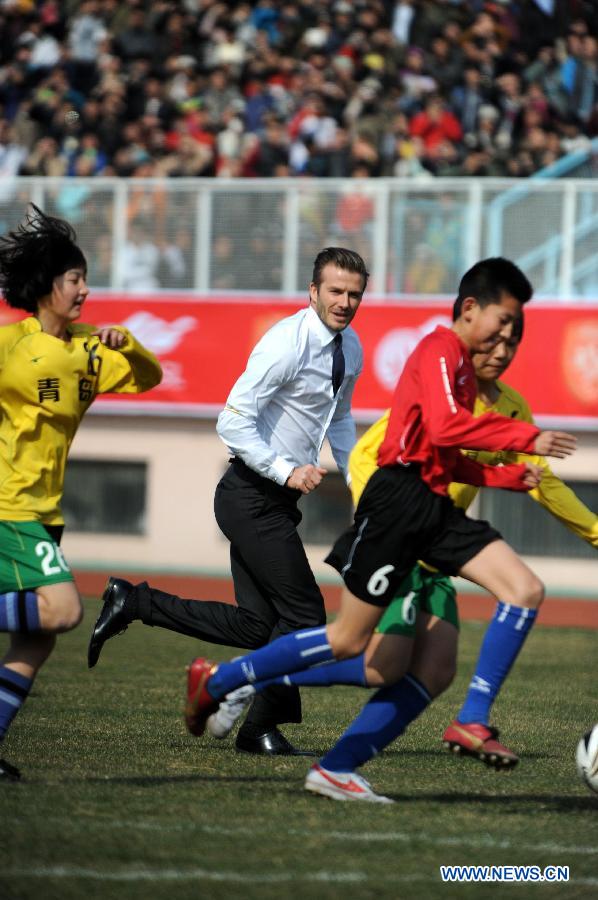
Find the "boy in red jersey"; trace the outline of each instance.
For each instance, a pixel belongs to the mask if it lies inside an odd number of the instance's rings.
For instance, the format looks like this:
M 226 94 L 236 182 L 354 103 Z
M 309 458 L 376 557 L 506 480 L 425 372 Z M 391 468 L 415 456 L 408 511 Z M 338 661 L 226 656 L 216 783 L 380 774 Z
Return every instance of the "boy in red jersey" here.
M 498 257 L 477 263 L 461 280 L 451 329 L 440 327 L 421 341 L 407 362 L 394 394 L 387 433 L 379 454 L 380 469 L 370 479 L 359 502 L 352 527 L 338 539 L 326 560 L 341 573 L 345 584 L 339 617 L 325 628 L 296 632 L 238 660 L 217 666 L 198 658 L 189 669 L 187 724 L 192 734 L 202 734 L 208 717 L 225 695 L 246 683 L 252 684 L 317 665 L 354 656 L 364 649 L 385 607 L 392 601 L 399 583 L 419 558 L 447 574 L 458 574 L 480 585 L 504 602 L 501 614 L 495 621 L 494 643 L 500 650 L 488 667 L 492 690 L 498 690 L 525 640 L 544 594 L 543 584 L 488 523 L 467 518 L 446 495 L 451 481 L 526 491 L 540 483 L 540 467 L 528 464 L 487 467 L 463 456 L 458 449 L 513 450 L 563 458 L 575 450 L 575 437 L 562 432 L 541 432 L 533 425 L 490 412 L 474 419 L 475 376 L 470 357 L 474 353 L 488 353 L 500 339 L 507 339 L 533 289 L 523 274 L 512 262 Z M 397 685 L 379 691 L 380 702 L 371 704 L 377 715 L 376 728 L 383 735 L 388 715 L 388 735 L 398 736 L 427 706 L 431 698 L 425 685 L 409 673 Z M 342 790 L 342 772 L 330 773 L 316 764 L 305 785 L 329 781 L 332 790 Z M 378 800 L 364 780 L 348 772 L 351 783 L 344 798 Z M 403 711 L 397 720 L 397 702 Z

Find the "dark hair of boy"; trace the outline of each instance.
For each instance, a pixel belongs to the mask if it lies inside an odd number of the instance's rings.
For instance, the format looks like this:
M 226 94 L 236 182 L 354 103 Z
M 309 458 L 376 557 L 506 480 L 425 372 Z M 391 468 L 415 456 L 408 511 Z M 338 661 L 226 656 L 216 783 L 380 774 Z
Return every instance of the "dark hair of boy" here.
M 499 303 L 503 295 L 510 295 L 523 304 L 527 303 L 531 298 L 533 291 L 532 285 L 516 264 L 509 260 L 501 257 L 496 257 L 483 260 L 477 263 L 466 272 L 460 281 L 458 294 L 453 307 L 453 321 L 457 320 L 461 314 L 463 301 L 468 297 L 473 297 L 481 308 L 494 303 Z
M 87 267 L 84 255 L 76 242 L 76 232 L 66 221 L 46 215 L 32 203 L 31 210 L 17 228 L 0 238 L 0 289 L 8 305 L 32 313 L 37 312 L 39 300 L 51 293 L 54 279 L 71 269 L 80 268 L 86 271 Z

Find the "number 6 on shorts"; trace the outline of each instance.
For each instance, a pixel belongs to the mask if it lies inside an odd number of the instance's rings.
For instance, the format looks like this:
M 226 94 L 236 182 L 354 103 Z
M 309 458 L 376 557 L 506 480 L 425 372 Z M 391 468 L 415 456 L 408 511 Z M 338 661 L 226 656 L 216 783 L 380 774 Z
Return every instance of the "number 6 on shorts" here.
M 388 575 L 396 569 L 394 565 L 387 564 L 376 570 L 371 576 L 367 584 L 367 590 L 370 595 L 375 596 L 379 596 L 383 594 L 388 590 L 389 584 Z

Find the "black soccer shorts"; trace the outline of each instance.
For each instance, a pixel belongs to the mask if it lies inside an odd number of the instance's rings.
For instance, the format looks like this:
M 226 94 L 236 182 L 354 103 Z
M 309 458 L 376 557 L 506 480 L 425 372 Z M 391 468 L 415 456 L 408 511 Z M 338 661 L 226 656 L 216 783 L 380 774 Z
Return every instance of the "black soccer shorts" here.
M 335 543 L 326 561 L 340 573 L 347 587 L 355 596 L 373 605 L 385 607 L 391 602 L 401 581 L 419 559 L 448 575 L 453 575 L 490 543 L 501 538 L 501 534 L 485 521 L 468 518 L 463 510 L 455 506 L 450 498 L 434 493 L 421 478 L 419 465 L 381 467 L 368 481 L 355 513 L 354 523 Z

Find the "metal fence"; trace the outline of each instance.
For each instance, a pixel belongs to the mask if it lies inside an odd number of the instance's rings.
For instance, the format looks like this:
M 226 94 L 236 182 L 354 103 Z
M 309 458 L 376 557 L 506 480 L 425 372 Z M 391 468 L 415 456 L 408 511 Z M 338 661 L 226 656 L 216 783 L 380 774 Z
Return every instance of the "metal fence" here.
M 536 296 L 567 300 L 598 299 L 598 183 L 592 179 L 529 180 L 479 179 L 351 179 L 339 180 L 277 179 L 261 180 L 179 179 L 161 180 L 102 178 L 84 179 L 23 178 L 0 181 L 0 229 L 2 233 L 20 222 L 29 201 L 72 222 L 88 259 L 91 287 L 148 293 L 156 291 L 211 292 L 304 292 L 309 281 L 313 259 L 320 249 L 331 244 L 350 247 L 363 254 L 372 274 L 371 291 L 380 296 L 454 295 L 461 274 L 478 259 L 492 255 L 504 255 L 521 265 L 535 285 Z

